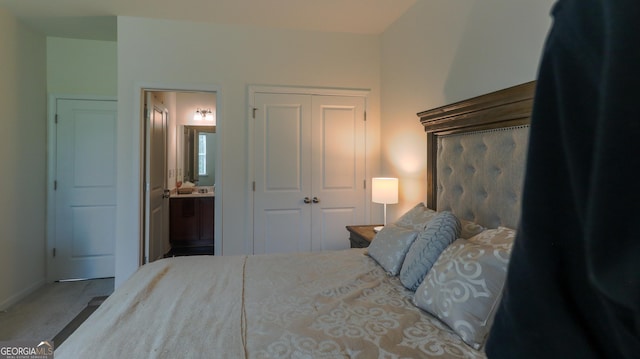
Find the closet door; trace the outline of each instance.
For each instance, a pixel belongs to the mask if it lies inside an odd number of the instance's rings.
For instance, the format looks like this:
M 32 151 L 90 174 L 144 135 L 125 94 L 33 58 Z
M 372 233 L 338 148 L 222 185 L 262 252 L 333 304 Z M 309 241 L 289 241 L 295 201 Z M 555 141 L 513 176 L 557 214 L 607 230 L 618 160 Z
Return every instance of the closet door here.
M 303 252 L 311 250 L 311 207 L 309 198 L 311 191 L 311 97 L 307 95 L 297 95 L 257 93 L 254 98 L 255 110 L 254 168 L 255 178 L 254 205 L 254 253 Z
M 344 249 L 349 247 L 344 227 L 356 223 L 364 223 L 365 195 L 365 146 L 364 97 L 260 93 L 256 93 L 254 98 L 255 110 L 255 132 L 254 149 L 255 169 L 253 253 L 299 252 Z
M 312 96 L 312 135 L 311 142 L 313 150 L 311 151 L 312 175 L 312 220 L 311 224 L 312 250 L 332 250 L 349 248 L 349 243 L 345 239 L 345 226 L 364 222 L 365 194 L 364 182 L 365 178 L 365 129 L 364 112 L 365 102 L 363 97 L 335 96 Z

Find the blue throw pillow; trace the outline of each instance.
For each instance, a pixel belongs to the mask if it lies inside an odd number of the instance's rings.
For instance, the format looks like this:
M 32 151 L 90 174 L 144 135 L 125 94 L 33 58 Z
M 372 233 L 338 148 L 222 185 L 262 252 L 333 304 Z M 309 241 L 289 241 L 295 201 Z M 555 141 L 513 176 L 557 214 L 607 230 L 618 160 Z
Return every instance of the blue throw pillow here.
M 422 282 L 427 273 L 444 250 L 459 237 L 461 230 L 461 224 L 455 215 L 448 211 L 444 211 L 437 214 L 427 225 L 412 244 L 407 253 L 400 272 L 400 280 L 405 287 L 410 290 L 415 291 Z
M 386 226 L 375 236 L 367 250 L 369 256 L 376 260 L 385 270 L 389 274 L 395 276 L 399 273 L 406 254 L 409 248 L 417 236 L 417 232 L 410 229 L 391 224 Z

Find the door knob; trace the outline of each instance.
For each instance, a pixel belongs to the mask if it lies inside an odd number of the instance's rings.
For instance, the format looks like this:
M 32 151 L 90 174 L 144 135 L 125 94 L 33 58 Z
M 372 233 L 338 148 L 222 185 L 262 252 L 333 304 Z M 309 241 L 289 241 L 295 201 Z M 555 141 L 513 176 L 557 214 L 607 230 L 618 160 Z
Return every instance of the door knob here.
M 168 189 L 164 189 L 163 193 L 162 198 L 170 198 L 170 190 Z
M 314 203 L 318 203 L 320 202 L 318 198 L 317 197 L 313 197 L 312 202 Z
M 311 203 L 311 199 L 310 201 L 309 197 L 306 197 L 303 199 L 304 203 L 308 204 Z

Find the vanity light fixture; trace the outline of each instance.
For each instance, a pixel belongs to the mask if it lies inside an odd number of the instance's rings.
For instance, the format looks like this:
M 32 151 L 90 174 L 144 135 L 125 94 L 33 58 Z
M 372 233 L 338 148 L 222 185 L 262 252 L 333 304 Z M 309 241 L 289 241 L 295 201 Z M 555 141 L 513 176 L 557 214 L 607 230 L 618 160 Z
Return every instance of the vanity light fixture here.
M 194 118 L 193 116 L 194 121 L 207 121 L 211 122 L 215 121 L 214 118 L 212 111 L 209 109 L 202 109 L 198 108 L 194 114 Z

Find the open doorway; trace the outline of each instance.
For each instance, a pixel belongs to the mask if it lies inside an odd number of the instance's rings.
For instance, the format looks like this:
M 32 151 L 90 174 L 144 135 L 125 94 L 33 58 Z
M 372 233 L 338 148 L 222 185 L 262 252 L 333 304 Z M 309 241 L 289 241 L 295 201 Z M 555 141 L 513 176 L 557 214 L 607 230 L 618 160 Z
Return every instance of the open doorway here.
M 215 254 L 220 238 L 216 239 L 216 213 L 215 188 L 220 173 L 219 148 L 217 92 L 202 91 L 143 89 L 141 98 L 144 104 L 141 117 L 144 130 L 143 183 L 142 209 L 143 227 L 141 245 L 141 263 L 148 263 L 167 256 L 197 254 Z

